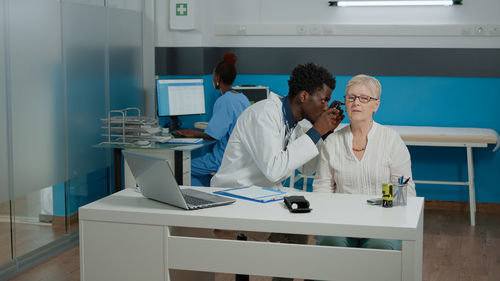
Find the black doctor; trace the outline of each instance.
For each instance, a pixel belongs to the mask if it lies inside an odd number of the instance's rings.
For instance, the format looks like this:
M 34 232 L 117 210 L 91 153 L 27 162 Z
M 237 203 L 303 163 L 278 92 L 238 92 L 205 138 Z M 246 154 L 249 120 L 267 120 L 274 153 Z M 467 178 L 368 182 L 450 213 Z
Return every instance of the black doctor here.
M 272 188 L 279 188 L 282 181 L 298 168 L 318 155 L 319 151 L 317 145 L 323 135 L 334 130 L 344 117 L 339 111 L 328 106 L 336 82 L 334 77 L 324 68 L 313 63 L 303 64 L 299 65 L 293 70 L 289 81 L 289 95 L 283 98 L 273 94 L 267 99 L 250 106 L 239 118 L 227 145 L 222 161 L 221 166 L 211 182 L 211 186 L 218 187 L 233 187 L 254 185 Z M 296 124 L 304 119 L 309 121 L 314 125 L 304 134 L 302 128 Z
M 343 116 L 338 110 L 327 107 L 336 83 L 335 78 L 324 68 L 313 63 L 308 63 L 294 68 L 288 82 L 289 86 L 289 95 L 283 98 L 274 94 L 269 98 L 253 105 L 243 112 L 239 118 L 227 145 L 220 168 L 211 181 L 211 186 L 220 187 L 258 186 L 272 188 L 281 188 L 281 182 L 293 173 L 299 167 L 316 157 L 319 153 L 318 147 L 321 137 L 334 130 L 339 124 Z M 308 236 L 304 235 L 275 233 L 265 235 L 252 233 L 245 233 L 254 240 L 263 240 L 267 238 L 273 242 L 303 244 L 307 242 Z M 297 123 L 303 119 L 310 121 L 313 125 L 306 133 Z M 229 236 L 236 237 L 225 231 L 215 230 L 215 237 Z M 273 277 L 273 280 L 293 280 L 288 278 Z M 242 277 L 247 281 L 249 277 L 238 276 L 238 280 Z

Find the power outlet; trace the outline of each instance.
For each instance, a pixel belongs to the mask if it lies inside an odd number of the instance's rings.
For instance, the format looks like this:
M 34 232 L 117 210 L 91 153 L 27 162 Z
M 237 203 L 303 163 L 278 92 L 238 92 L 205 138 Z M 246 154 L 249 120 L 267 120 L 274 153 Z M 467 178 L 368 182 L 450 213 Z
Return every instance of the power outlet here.
M 309 34 L 312 35 L 321 35 L 321 26 L 319 25 L 310 25 L 309 28 Z
M 464 27 L 463 29 L 462 27 L 461 34 L 462 35 L 472 35 L 473 33 L 473 28 L 471 27 Z
M 492 35 L 496 36 L 500 36 L 500 26 L 491 26 L 489 30 L 489 34 Z
M 334 30 L 332 26 L 330 25 L 324 25 L 322 26 L 323 32 L 326 35 L 332 35 L 334 34 Z
M 297 35 L 306 35 L 307 33 L 307 27 L 304 25 L 297 25 L 296 27 L 296 31 Z
M 474 35 L 482 36 L 486 35 L 486 28 L 483 26 L 476 26 L 474 29 Z
M 240 35 L 246 35 L 247 31 L 247 26 L 245 25 L 240 25 L 237 29 L 237 34 Z

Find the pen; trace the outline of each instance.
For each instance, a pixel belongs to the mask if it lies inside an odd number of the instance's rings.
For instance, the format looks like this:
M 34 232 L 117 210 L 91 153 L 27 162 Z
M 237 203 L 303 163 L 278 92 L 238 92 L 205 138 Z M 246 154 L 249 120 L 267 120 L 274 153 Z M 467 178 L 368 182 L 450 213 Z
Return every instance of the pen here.
M 277 200 L 283 199 L 285 197 L 283 196 L 276 196 L 278 197 L 266 198 L 265 198 L 258 200 L 262 202 L 267 202 Z
M 406 178 L 406 182 L 405 180 L 403 184 L 407 184 L 409 181 L 411 177 L 410 176 L 407 180 Z

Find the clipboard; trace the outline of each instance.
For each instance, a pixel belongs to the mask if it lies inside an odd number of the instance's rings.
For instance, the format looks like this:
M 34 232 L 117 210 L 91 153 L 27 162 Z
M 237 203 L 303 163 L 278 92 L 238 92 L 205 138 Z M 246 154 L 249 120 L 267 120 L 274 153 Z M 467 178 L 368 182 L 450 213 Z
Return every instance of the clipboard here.
M 264 203 L 272 202 L 277 201 L 283 200 L 283 199 L 287 192 L 262 187 L 254 186 L 247 186 L 245 187 L 241 187 L 228 189 L 214 192 L 216 194 L 218 194 L 237 198 L 242 199 Z

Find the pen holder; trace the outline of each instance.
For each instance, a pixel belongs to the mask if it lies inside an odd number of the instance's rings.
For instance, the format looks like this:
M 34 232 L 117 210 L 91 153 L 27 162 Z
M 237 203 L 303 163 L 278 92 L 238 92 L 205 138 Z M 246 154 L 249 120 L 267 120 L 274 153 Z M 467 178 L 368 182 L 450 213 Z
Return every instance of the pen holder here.
M 394 189 L 393 202 L 393 206 L 406 206 L 407 204 L 407 198 L 408 188 L 407 184 L 393 184 Z

